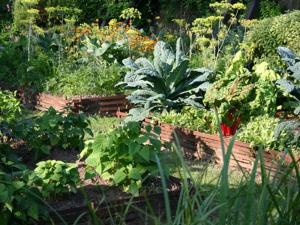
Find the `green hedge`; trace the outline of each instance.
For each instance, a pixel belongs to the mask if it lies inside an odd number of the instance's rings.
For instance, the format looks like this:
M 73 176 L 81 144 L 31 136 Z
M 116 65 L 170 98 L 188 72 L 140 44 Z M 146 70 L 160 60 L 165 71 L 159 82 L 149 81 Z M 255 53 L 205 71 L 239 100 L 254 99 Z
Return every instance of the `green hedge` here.
M 247 54 L 252 60 L 257 62 L 266 61 L 275 65 L 273 66 L 279 65 L 282 63 L 279 56 L 276 51 L 277 47 L 282 46 L 288 47 L 297 53 L 300 53 L 300 11 L 295 11 L 290 13 L 271 18 L 264 19 L 260 21 L 255 25 L 251 29 L 246 36 L 245 42 L 243 44 L 243 48 L 249 53 Z

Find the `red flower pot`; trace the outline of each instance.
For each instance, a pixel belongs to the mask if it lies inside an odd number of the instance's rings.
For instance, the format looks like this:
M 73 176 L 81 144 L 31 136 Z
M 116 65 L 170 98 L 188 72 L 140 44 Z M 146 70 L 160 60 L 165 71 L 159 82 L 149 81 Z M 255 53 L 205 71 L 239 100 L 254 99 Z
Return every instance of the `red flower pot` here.
M 227 120 L 231 122 L 231 125 L 229 125 L 224 122 L 221 123 L 221 129 L 223 136 L 231 136 L 235 134 L 240 124 L 240 117 L 234 118 L 234 116 L 232 112 L 229 112 L 226 117 Z

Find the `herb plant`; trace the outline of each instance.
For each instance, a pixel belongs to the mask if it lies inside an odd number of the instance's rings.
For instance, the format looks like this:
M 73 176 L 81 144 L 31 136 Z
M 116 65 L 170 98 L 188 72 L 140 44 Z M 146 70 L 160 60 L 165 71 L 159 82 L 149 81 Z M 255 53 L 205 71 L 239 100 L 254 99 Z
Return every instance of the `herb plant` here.
M 161 151 L 162 144 L 155 136 L 159 135 L 160 131 L 159 127 L 153 127 L 153 131 L 150 125 L 145 128 L 146 132 L 141 134 L 140 130 L 141 128 L 139 123 L 135 122 L 130 122 L 121 127 L 118 128 L 107 134 L 99 134 L 96 136 L 92 145 L 92 151 L 86 159 L 86 163 L 89 168 L 89 176 L 94 176 L 98 174 L 104 179 L 110 181 L 114 184 L 135 195 L 137 195 L 144 181 L 150 176 L 154 176 L 159 174 L 156 162 L 156 155 L 163 162 L 163 154 Z M 168 169 L 167 165 L 162 163 L 164 166 L 164 173 L 168 175 Z
M 34 170 L 33 177 L 35 185 L 41 188 L 42 195 L 46 197 L 55 196 L 63 193 L 72 192 L 76 193 L 76 187 L 80 181 L 79 175 L 76 164 L 69 163 L 65 163 L 61 161 L 51 160 L 46 161 L 40 161 L 37 166 Z

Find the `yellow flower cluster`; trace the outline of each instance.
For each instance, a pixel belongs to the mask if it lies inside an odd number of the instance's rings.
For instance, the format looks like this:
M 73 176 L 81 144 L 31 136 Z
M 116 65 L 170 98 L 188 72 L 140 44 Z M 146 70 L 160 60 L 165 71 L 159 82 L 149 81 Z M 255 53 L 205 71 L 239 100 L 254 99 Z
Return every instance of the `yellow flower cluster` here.
M 92 24 L 91 26 L 84 24 L 76 28 L 76 39 L 79 40 L 82 36 L 87 35 L 91 37 L 96 38 L 101 42 L 111 42 L 126 41 L 131 50 L 138 51 L 148 53 L 152 52 L 157 41 L 156 37 L 150 37 L 143 34 L 139 30 L 117 21 L 116 19 L 112 19 L 106 27 L 99 28 L 97 23 Z

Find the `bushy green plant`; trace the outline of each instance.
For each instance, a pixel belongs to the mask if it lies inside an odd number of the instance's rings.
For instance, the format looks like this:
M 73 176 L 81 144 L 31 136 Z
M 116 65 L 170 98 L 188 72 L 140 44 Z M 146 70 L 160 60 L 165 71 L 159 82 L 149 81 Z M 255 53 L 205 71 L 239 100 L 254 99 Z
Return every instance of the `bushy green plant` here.
M 256 62 L 267 61 L 271 66 L 281 65 L 282 63 L 276 51 L 279 46 L 285 46 L 289 48 L 294 49 L 296 53 L 300 53 L 300 44 L 299 40 L 300 32 L 300 11 L 293 11 L 293 12 L 282 15 L 275 17 L 264 19 L 257 22 L 250 30 L 246 35 L 246 39 L 243 45 L 247 52 L 247 56 L 252 60 Z
M 245 67 L 247 61 L 246 61 L 244 53 L 240 51 L 236 55 L 232 61 L 231 66 L 227 68 L 225 72 L 219 75 L 216 80 L 206 93 L 205 98 L 205 103 L 206 103 L 213 107 L 217 107 L 221 116 L 223 121 L 230 124 L 231 121 L 227 121 L 227 116 L 229 112 L 235 117 L 240 117 L 244 121 L 248 121 L 251 117 L 265 114 L 274 115 L 276 110 L 277 92 L 276 86 L 273 82 L 277 77 L 275 72 L 271 70 L 265 65 L 255 65 L 253 73 Z
M 121 68 L 116 64 L 112 64 L 111 66 L 101 65 L 89 65 L 83 64 L 76 66 L 68 64 L 66 65 L 63 64 L 57 68 L 55 77 L 49 80 L 46 85 L 46 90 L 51 93 L 65 96 L 70 97 L 78 95 L 97 95 L 104 96 L 113 95 L 121 92 L 122 90 L 120 87 L 116 89 L 115 85 L 120 81 L 121 77 Z
M 37 166 L 34 170 L 32 181 L 37 187 L 40 187 L 42 195 L 45 197 L 56 196 L 65 193 L 71 192 L 76 193 L 76 188 L 80 181 L 80 179 L 76 164 L 69 163 L 65 163 L 61 161 L 51 160 L 46 161 L 40 161 Z
M 23 59 L 26 58 L 26 52 L 24 44 L 25 41 L 22 37 L 21 40 L 17 42 L 13 42 L 5 46 L 5 47 L 0 53 L 0 66 L 1 64 L 0 78 L 3 83 L 9 87 L 16 89 L 22 87 L 29 87 L 37 91 L 42 91 L 44 87 L 47 80 L 53 76 L 54 72 L 54 63 L 50 55 L 47 54 L 43 51 L 36 49 L 35 53 L 35 57 L 30 60 L 30 63 Z
M 267 115 L 264 115 L 256 117 L 248 123 L 243 127 L 241 128 L 241 132 L 237 135 L 240 140 L 250 144 L 253 147 L 262 147 L 268 149 L 274 148 L 276 140 L 274 134 L 275 129 L 278 124 L 279 124 L 280 120 L 277 118 L 271 117 Z
M 160 130 L 158 126 L 153 128 L 153 131 L 150 125 L 145 128 L 146 132 L 141 134 L 141 127 L 139 123 L 135 122 L 130 122 L 122 127 L 118 128 L 111 132 L 106 134 L 100 134 L 96 136 L 92 145 L 92 151 L 86 159 L 86 163 L 90 169 L 89 170 L 89 176 L 99 174 L 104 179 L 110 181 L 114 184 L 135 195 L 137 195 L 144 181 L 150 176 L 154 176 L 159 174 L 156 162 L 156 157 L 160 158 L 160 160 L 163 160 L 161 149 L 162 145 L 156 136 L 160 134 Z M 168 168 L 166 164 L 164 164 L 164 174 L 168 175 Z M 151 134 L 152 130 L 155 134 Z
M 67 149 L 72 148 L 79 149 L 83 148 L 84 144 L 84 140 L 85 132 L 91 133 L 91 131 L 88 127 L 89 123 L 83 114 L 77 115 L 70 113 L 65 116 L 52 108 L 50 108 L 41 116 L 37 116 L 26 119 L 20 121 L 16 124 L 14 132 L 16 136 L 24 140 L 31 151 L 33 151 L 35 158 L 36 159 L 45 154 L 49 154 L 51 149 L 56 148 Z
M 153 119 L 157 119 L 159 122 L 171 124 L 181 127 L 208 133 L 216 133 L 218 128 L 216 122 L 215 113 L 206 109 L 200 109 L 193 107 L 184 107 L 180 112 L 172 111 L 168 112 L 164 112 L 160 114 L 153 116 Z
M 28 184 L 28 175 L 18 175 L 11 172 L 7 173 L 0 171 L 0 218 L 1 224 L 6 225 L 17 225 L 33 224 L 37 222 L 46 218 L 48 213 L 46 208 L 40 200 L 42 198 L 41 194 L 38 189 L 33 187 Z
M 99 19 L 102 21 L 108 21 L 113 18 L 117 18 L 120 15 L 121 11 L 132 6 L 133 2 L 132 0 L 120 0 L 116 1 L 116 0 L 111 1 L 101 0 L 77 0 L 75 3 L 78 8 L 83 10 L 82 11 L 81 15 L 80 13 L 79 21 L 82 22 L 89 22 L 89 23 L 93 22 L 97 19 Z
M 209 4 L 213 1 L 209 0 L 188 0 L 184 1 L 168 0 L 161 0 L 159 1 L 162 11 L 163 19 L 164 21 L 162 22 L 166 23 L 170 21 L 175 17 L 176 18 L 183 18 L 188 20 L 189 21 L 193 20 L 195 17 L 202 16 L 207 16 L 210 12 Z M 177 10 L 180 8 L 182 10 Z
M 278 1 L 276 0 L 262 0 L 260 3 L 259 7 L 260 17 L 265 18 L 277 16 L 281 14 L 281 10 L 282 10 L 280 6 Z
M 0 123 L 3 122 L 11 122 L 16 120 L 21 111 L 20 105 L 20 101 L 15 97 L 15 93 L 10 92 L 8 91 L 4 91 L 0 90 L 0 103 L 1 101 L 0 108 Z
M 150 61 L 144 58 L 140 58 L 135 61 L 128 59 L 123 60 L 124 65 L 131 70 L 125 75 L 124 81 L 119 83 L 118 85 L 123 85 L 127 88 L 134 90 L 128 98 L 130 102 L 134 104 L 138 109 L 129 112 L 133 119 L 136 120 L 143 119 L 141 115 L 145 115 L 150 111 L 159 111 L 163 109 L 170 110 L 179 110 L 186 105 L 192 105 L 198 107 L 202 107 L 203 96 L 210 84 L 210 80 L 212 79 L 212 71 L 205 68 L 190 69 L 188 66 L 190 61 L 185 57 L 182 47 L 181 39 L 177 39 L 176 52 L 175 54 L 165 42 L 160 41 L 155 45 L 153 62 Z M 140 113 L 142 111 L 145 113 Z

